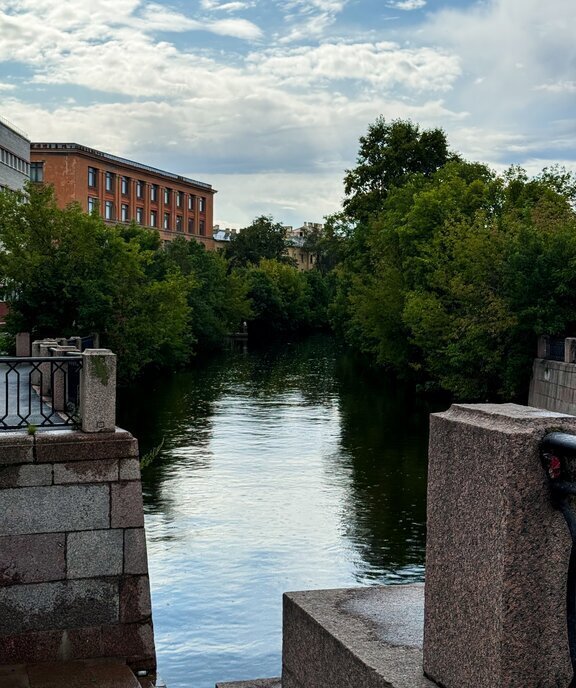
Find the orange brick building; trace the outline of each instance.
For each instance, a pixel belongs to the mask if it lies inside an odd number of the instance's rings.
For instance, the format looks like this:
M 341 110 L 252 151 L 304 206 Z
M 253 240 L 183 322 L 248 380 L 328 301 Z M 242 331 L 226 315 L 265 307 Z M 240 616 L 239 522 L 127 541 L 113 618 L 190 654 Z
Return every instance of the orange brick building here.
M 208 250 L 215 248 L 212 237 L 213 215 L 213 198 L 216 191 L 208 184 L 177 175 L 73 143 L 32 143 L 30 153 L 30 177 L 32 181 L 53 184 L 58 203 L 63 207 L 72 202 L 78 202 L 85 212 L 97 211 L 107 223 L 127 223 L 133 220 L 140 225 L 158 230 L 163 241 L 169 241 L 178 236 L 203 242 Z

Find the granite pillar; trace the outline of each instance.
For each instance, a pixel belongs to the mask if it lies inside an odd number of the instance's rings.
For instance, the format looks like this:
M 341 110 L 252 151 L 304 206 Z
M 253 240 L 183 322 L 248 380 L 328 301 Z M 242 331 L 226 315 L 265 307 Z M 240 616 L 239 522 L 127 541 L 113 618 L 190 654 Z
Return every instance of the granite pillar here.
M 82 431 L 87 433 L 100 432 L 113 432 L 115 428 L 116 396 L 116 355 L 107 349 L 87 349 L 82 353 L 83 363 L 80 387 L 80 411 Z
M 568 685 L 571 675 L 566 628 L 566 580 L 571 540 L 562 515 L 551 507 L 547 479 L 539 457 L 539 442 L 550 429 L 576 434 L 576 417 L 512 404 L 457 405 L 431 418 L 428 488 L 428 522 L 425 603 L 424 670 L 427 676 L 445 688 L 555 688 Z

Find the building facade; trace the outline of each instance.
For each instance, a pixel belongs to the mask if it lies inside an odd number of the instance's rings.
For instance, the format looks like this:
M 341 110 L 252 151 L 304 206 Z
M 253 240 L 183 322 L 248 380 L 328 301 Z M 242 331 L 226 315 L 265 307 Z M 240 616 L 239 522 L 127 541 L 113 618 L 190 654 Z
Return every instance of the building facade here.
M 315 266 L 316 254 L 308 248 L 308 244 L 307 239 L 313 234 L 321 235 L 324 228 L 323 223 L 305 222 L 302 226 L 297 228 L 287 226 L 287 248 L 289 257 L 294 260 L 298 269 L 302 271 L 306 271 L 311 269 Z
M 72 202 L 78 202 L 85 212 L 98 212 L 107 223 L 128 223 L 132 221 L 145 227 L 158 230 L 163 241 L 169 241 L 179 236 L 200 241 L 209 249 L 215 248 L 212 236 L 214 190 L 211 185 L 73 143 L 32 143 L 30 155 L 30 177 L 32 181 L 53 184 L 58 204 L 63 207 Z
M 30 142 L 26 135 L 11 123 L 0 117 L 0 189 L 5 188 L 13 190 L 22 190 L 25 183 L 29 178 L 30 164 Z

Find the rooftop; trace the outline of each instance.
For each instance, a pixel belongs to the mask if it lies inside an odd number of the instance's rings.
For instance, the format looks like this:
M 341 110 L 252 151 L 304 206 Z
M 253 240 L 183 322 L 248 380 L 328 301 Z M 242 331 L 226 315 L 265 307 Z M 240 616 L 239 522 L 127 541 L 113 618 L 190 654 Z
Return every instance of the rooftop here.
M 111 162 L 130 166 L 134 168 L 153 173 L 173 180 L 180 181 L 211 190 L 212 186 L 209 184 L 183 176 L 175 174 L 121 157 L 113 155 L 75 143 L 32 142 L 31 145 L 31 151 L 49 150 L 62 151 L 69 151 L 82 153 Z

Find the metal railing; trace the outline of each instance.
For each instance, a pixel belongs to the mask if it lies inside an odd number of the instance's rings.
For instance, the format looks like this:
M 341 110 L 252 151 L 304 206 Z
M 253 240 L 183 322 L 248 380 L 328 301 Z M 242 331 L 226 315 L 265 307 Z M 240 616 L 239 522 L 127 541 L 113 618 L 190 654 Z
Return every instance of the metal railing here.
M 74 354 L 60 356 L 42 357 L 0 357 L 0 429 L 14 429 L 32 426 L 39 427 L 60 427 L 73 426 L 78 423 L 80 397 L 79 393 L 82 356 Z
M 565 339 L 555 338 L 550 338 L 549 343 L 549 352 L 547 358 L 550 360 L 559 361 L 563 362 L 565 359 Z

